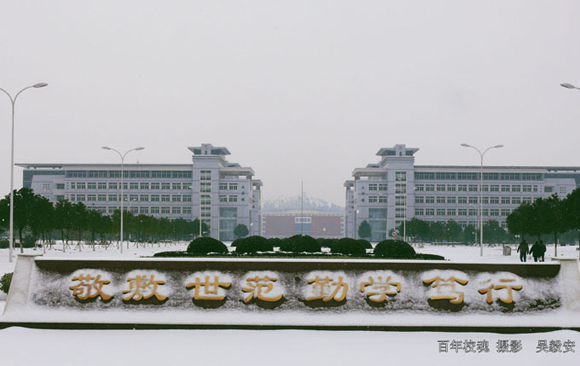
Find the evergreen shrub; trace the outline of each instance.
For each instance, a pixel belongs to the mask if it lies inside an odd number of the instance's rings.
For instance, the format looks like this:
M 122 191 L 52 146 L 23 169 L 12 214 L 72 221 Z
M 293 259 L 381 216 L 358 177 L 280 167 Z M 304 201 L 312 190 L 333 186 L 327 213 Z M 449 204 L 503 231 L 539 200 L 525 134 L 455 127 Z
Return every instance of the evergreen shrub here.
M 331 248 L 331 253 L 338 253 L 346 255 L 355 255 L 364 256 L 366 253 L 366 246 L 361 241 L 350 238 L 341 238 L 334 243 Z
M 196 254 L 219 253 L 228 253 L 228 247 L 220 241 L 210 237 L 201 237 L 191 241 L 187 249 L 187 253 Z
M 273 247 L 271 242 L 267 239 L 263 237 L 259 236 L 249 236 L 251 237 L 241 238 L 234 241 L 233 246 L 235 243 L 235 252 L 240 254 L 245 253 L 265 252 L 269 252 L 273 251 Z
M 295 235 L 287 239 L 282 242 L 280 248 L 281 251 L 297 253 L 306 252 L 312 253 L 321 251 L 321 247 L 317 240 L 307 235 Z
M 7 239 L 0 239 L 0 249 L 4 249 L 9 248 L 9 240 Z
M 3 275 L 0 279 L 0 290 L 7 294 L 9 290 L 11 282 L 13 275 L 12 271 L 11 273 L 7 273 Z
M 375 257 L 387 258 L 400 259 L 411 259 L 415 258 L 416 254 L 412 246 L 404 241 L 398 240 L 383 240 L 377 244 L 374 250 Z

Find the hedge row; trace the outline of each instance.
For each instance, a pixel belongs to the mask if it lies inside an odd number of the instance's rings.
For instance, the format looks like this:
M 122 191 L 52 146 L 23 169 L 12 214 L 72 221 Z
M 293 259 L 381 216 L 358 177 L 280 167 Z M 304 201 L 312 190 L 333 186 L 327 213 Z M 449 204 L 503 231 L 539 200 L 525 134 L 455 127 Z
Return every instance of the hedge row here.
M 315 239 L 306 235 L 296 235 L 289 238 L 273 238 L 269 239 L 259 236 L 252 236 L 235 240 L 231 246 L 235 248 L 234 254 L 266 253 L 270 256 L 293 256 L 298 253 L 308 254 L 317 253 L 322 254 L 322 247 L 328 247 L 332 254 L 364 257 L 371 256 L 382 258 L 403 259 L 445 259 L 440 256 L 429 254 L 417 254 L 411 245 L 403 241 L 393 240 L 386 240 L 379 242 L 373 250 L 371 245 L 367 240 L 349 238 L 333 239 Z M 157 257 L 185 257 L 229 253 L 226 245 L 215 239 L 207 237 L 194 239 L 189 245 L 186 252 L 163 252 L 153 255 Z M 273 252 L 276 246 L 280 251 Z M 366 253 L 369 248 L 373 253 Z

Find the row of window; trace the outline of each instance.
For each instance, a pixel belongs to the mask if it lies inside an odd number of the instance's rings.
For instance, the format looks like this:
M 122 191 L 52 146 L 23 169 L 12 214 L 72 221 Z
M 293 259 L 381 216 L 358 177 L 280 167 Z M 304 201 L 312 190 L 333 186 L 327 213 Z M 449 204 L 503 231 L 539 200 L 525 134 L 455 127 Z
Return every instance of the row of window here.
M 182 171 L 144 171 L 140 170 L 136 171 L 130 170 L 125 170 L 123 176 L 128 179 L 135 178 L 164 178 L 177 179 L 192 178 L 192 170 Z M 117 170 L 69 170 L 65 172 L 66 178 L 121 178 L 121 171 Z
M 130 208 L 125 207 L 124 209 L 134 214 L 192 214 L 192 207 L 128 207 Z M 107 207 L 97 206 L 93 206 L 89 208 L 100 211 L 105 214 L 113 214 L 114 211 L 120 209 L 120 207 L 113 206 Z
M 472 172 L 415 172 L 415 180 L 480 180 L 480 173 Z M 543 180 L 543 174 L 535 173 L 501 173 L 483 172 L 483 180 L 518 181 L 539 181 Z
M 420 192 L 423 191 L 434 191 L 443 192 L 448 191 L 453 192 L 457 191 L 472 192 L 479 192 L 479 184 L 415 184 L 415 190 Z M 483 192 L 537 192 L 541 189 L 538 185 L 490 185 L 485 184 L 481 186 Z
M 125 201 L 134 202 L 192 202 L 192 195 L 124 195 Z M 70 194 L 69 197 L 70 201 L 75 202 L 85 202 L 83 201 L 92 202 L 120 202 L 121 194 Z
M 219 190 L 236 190 L 238 189 L 238 185 L 239 184 L 235 183 L 219 182 Z
M 415 204 L 422 204 L 424 203 L 431 204 L 435 203 L 440 204 L 479 204 L 480 202 L 479 197 L 475 196 L 471 197 L 450 197 L 440 196 L 436 197 L 432 196 L 415 196 Z M 532 203 L 535 199 L 532 197 L 482 197 L 483 204 L 504 204 L 519 205 L 523 203 Z
M 474 209 L 447 209 L 425 208 L 415 208 L 415 216 L 478 216 L 480 210 Z M 508 217 L 511 213 L 511 209 L 483 209 L 483 216 L 492 216 L 497 217 L 501 216 Z
M 123 190 L 191 190 L 191 183 L 180 183 L 158 182 L 148 183 L 150 182 L 128 182 L 130 183 L 123 182 Z M 116 190 L 121 188 L 121 184 L 117 182 L 68 182 L 68 188 L 72 190 Z M 64 189 L 64 184 L 57 184 L 57 189 Z

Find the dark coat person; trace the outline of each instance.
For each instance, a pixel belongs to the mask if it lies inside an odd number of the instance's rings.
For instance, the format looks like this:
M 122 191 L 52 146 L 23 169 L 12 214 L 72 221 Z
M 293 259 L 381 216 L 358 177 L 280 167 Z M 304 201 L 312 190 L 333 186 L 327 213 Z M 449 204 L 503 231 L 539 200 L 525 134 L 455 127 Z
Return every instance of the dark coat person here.
M 522 262 L 526 262 L 526 258 L 529 251 L 529 248 L 527 243 L 524 239 L 520 244 L 517 249 L 517 253 L 518 251 L 520 254 L 520 261 Z
M 547 249 L 545 244 L 544 244 L 542 240 L 540 240 L 539 243 L 541 250 L 540 255 L 539 257 L 541 262 L 544 262 L 545 260 L 545 253 Z
M 531 253 L 534 260 L 534 262 L 538 262 L 538 259 L 541 257 L 542 253 L 542 248 L 539 242 L 537 240 L 532 246 L 530 250 L 530 254 Z

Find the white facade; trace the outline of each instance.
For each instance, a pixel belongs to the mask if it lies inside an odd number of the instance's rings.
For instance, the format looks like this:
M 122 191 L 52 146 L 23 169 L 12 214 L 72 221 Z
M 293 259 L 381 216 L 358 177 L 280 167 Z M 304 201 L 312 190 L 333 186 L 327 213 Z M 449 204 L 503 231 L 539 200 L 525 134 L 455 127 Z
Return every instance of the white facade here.
M 237 224 L 245 224 L 250 231 L 250 235 L 260 235 L 261 180 L 253 179 L 254 171 L 250 168 L 227 162 L 224 157 L 230 154 L 226 147 L 215 147 L 210 144 L 204 144 L 200 147 L 191 147 L 193 164 L 124 164 L 124 208 L 132 213 L 171 218 L 183 218 L 187 220 L 193 220 L 201 216 L 203 221 L 210 226 L 212 237 L 224 240 L 234 240 L 233 229 Z M 24 186 L 33 189 L 35 193 L 45 196 L 53 203 L 61 199 L 67 199 L 73 202 L 82 202 L 88 207 L 109 214 L 120 207 L 121 184 L 121 164 L 17 164 L 24 168 Z
M 390 230 L 396 228 L 405 220 L 409 220 L 414 217 L 428 221 L 443 221 L 454 220 L 464 227 L 468 224 L 478 224 L 480 217 L 480 193 L 483 201 L 483 222 L 495 220 L 505 229 L 507 216 L 522 203 L 531 202 L 540 197 L 548 197 L 556 193 L 562 198 L 569 194 L 580 185 L 580 167 L 519 167 L 483 166 L 482 192 L 480 192 L 480 166 L 420 166 L 414 164 L 416 148 L 408 148 L 404 145 L 397 145 L 392 148 L 383 148 L 376 154 L 382 157 L 378 164 L 369 164 L 366 168 L 356 168 L 352 174 L 354 179 L 345 182 L 346 194 L 346 232 L 349 237 L 358 237 L 358 227 L 365 220 L 371 224 L 373 236 L 371 241 L 379 241 L 386 238 Z

